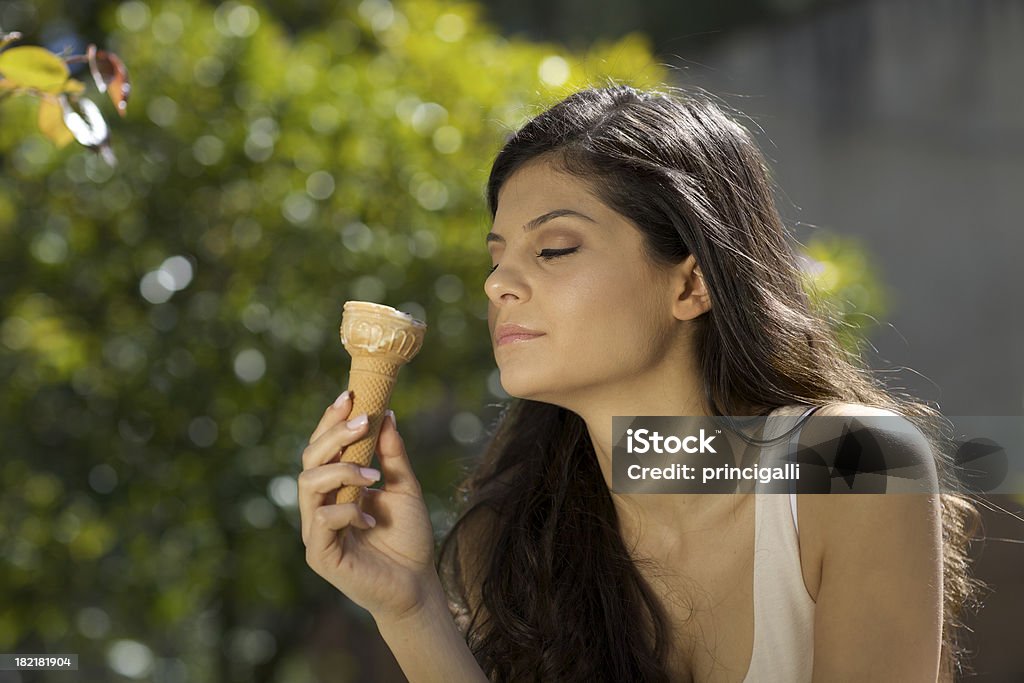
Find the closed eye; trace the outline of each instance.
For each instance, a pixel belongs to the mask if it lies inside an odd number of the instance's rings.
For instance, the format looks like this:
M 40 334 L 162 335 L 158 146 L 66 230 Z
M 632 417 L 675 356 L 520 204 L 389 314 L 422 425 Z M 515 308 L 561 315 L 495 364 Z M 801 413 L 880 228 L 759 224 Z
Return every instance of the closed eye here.
M 577 251 L 579 247 L 571 247 L 573 248 L 553 249 L 544 249 L 536 254 L 537 257 L 549 260 L 573 253 Z M 496 264 L 490 268 L 489 273 L 493 273 L 494 271 L 500 264 Z
M 573 253 L 578 250 L 577 246 L 572 248 L 556 249 L 545 249 L 540 251 L 537 256 L 548 260 Z

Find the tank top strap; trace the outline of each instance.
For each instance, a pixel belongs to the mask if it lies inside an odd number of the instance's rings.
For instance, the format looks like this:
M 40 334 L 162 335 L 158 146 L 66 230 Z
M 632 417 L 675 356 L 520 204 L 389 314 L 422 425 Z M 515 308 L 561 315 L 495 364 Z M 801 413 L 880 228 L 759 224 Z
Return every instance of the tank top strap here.
M 796 454 L 799 447 L 799 438 L 807 419 L 823 406 L 821 405 L 813 405 L 805 409 L 797 419 L 798 425 L 794 432 L 790 437 L 788 444 L 786 460 L 790 462 L 796 462 Z M 799 538 L 799 528 L 797 506 L 797 492 L 794 490 L 796 486 L 796 482 L 791 480 L 789 483 L 790 493 L 789 491 L 790 506 L 794 527 Z

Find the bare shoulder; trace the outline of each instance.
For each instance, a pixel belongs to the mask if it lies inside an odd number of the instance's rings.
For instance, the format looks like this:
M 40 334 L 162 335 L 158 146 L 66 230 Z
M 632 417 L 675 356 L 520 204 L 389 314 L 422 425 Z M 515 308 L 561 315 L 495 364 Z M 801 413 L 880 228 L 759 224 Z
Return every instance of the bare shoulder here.
M 936 680 L 942 625 L 942 537 L 940 497 L 937 492 L 893 493 L 886 489 L 886 493 L 859 493 L 799 496 L 801 548 L 806 541 L 814 547 L 813 596 L 816 602 L 814 634 L 814 675 L 825 680 L 857 679 Z M 893 449 L 909 462 L 935 465 L 928 439 L 907 418 L 889 410 L 856 404 L 827 405 L 816 414 L 856 417 L 857 429 Z
M 898 475 L 889 479 L 889 491 L 901 490 L 899 476 L 907 477 L 926 478 L 925 488 L 934 492 L 935 458 L 930 441 L 911 420 L 897 412 L 884 408 L 854 403 L 833 403 L 821 407 L 810 418 L 801 433 L 800 446 L 806 447 L 818 444 L 842 445 L 844 438 L 858 442 L 862 450 L 865 445 L 875 446 L 881 461 L 865 463 L 877 472 L 887 472 Z M 829 418 L 815 421 L 815 417 Z
M 853 403 L 838 403 L 823 406 L 813 416 L 844 419 L 809 420 L 800 435 L 801 447 L 839 443 L 846 437 L 873 444 L 882 460 L 881 474 L 868 475 L 886 478 L 886 493 L 806 494 L 798 496 L 800 543 L 805 579 L 810 595 L 817 600 L 826 562 L 851 561 L 857 557 L 869 557 L 876 552 L 886 552 L 897 546 L 913 553 L 912 544 L 899 546 L 911 539 L 922 544 L 915 551 L 929 555 L 935 540 L 936 521 L 940 514 L 939 496 L 925 493 L 909 494 L 892 493 L 901 490 L 937 491 L 935 458 L 928 440 L 910 420 L 896 412 L 887 409 Z

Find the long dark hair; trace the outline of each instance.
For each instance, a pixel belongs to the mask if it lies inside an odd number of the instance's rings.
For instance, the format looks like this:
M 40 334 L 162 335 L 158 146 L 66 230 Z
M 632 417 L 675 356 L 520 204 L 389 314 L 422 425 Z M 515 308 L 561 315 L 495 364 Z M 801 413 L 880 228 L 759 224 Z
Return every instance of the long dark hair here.
M 769 170 L 750 134 L 707 95 L 667 88 L 663 92 L 615 86 L 578 91 L 531 120 L 507 140 L 494 162 L 486 190 L 493 218 L 500 190 L 511 175 L 529 161 L 543 160 L 587 183 L 602 201 L 642 230 L 646 254 L 657 264 L 673 265 L 694 254 L 711 297 L 711 311 L 691 321 L 708 412 L 713 415 L 762 415 L 779 406 L 857 403 L 891 410 L 913 422 L 930 441 L 944 491 L 955 487 L 948 439 L 934 427 L 939 411 L 882 386 L 856 352 L 843 348 L 832 329 L 829 312 L 814 307 L 773 199 Z M 547 403 L 512 398 L 499 418 L 480 462 L 458 487 L 459 516 L 441 544 L 437 565 L 457 621 L 482 668 L 493 681 L 665 681 L 670 631 L 661 603 L 641 575 L 622 538 L 616 511 L 582 419 L 572 411 Z M 973 605 L 978 584 L 970 575 L 967 547 L 979 519 L 976 509 L 964 495 L 942 494 L 944 584 L 942 670 L 947 677 L 959 668 L 960 652 L 956 637 L 964 608 Z

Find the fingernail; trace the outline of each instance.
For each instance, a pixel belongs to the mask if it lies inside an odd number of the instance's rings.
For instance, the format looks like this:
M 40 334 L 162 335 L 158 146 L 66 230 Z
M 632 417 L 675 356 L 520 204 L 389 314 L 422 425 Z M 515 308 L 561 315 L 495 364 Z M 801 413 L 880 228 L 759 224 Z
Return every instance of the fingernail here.
M 348 421 L 346 424 L 349 429 L 356 429 L 368 423 L 368 417 L 365 413 L 353 419 Z
M 394 411 L 389 409 L 387 412 L 387 415 L 391 422 L 393 427 L 397 430 L 397 425 L 395 416 Z
M 377 469 L 364 467 L 360 467 L 360 473 L 363 477 L 372 481 L 377 481 L 381 478 L 381 473 Z
M 376 525 L 376 521 L 373 517 L 363 511 L 362 516 L 365 521 L 370 527 L 374 527 Z
M 351 394 L 351 390 L 346 390 L 337 397 L 333 404 L 333 408 L 339 408 L 350 398 Z

